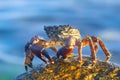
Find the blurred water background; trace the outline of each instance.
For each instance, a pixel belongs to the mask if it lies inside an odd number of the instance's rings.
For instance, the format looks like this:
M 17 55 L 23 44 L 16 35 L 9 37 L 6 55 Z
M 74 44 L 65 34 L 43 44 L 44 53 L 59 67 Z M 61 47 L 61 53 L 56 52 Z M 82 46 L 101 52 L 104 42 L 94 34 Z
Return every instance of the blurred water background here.
M 25 72 L 24 67 L 24 46 L 28 40 L 30 40 L 31 37 L 35 35 L 39 35 L 47 40 L 49 40 L 44 31 L 43 27 L 46 25 L 46 26 L 51 25 L 49 26 L 58 25 L 62 25 L 69 24 L 79 29 L 81 33 L 82 37 L 84 37 L 87 35 L 94 35 L 99 37 L 103 40 L 110 51 L 112 55 L 110 62 L 113 62 L 119 65 L 120 65 L 120 35 L 120 0 L 58 0 L 60 1 L 54 0 L 0 0 L 0 80 L 12 80 L 18 75 Z M 99 59 L 104 60 L 105 56 L 105 55 L 99 46 L 99 52 L 98 50 L 97 56 Z M 83 49 L 83 55 L 90 55 L 89 47 L 87 47 Z M 34 65 L 40 64 L 41 62 L 42 61 L 36 58 L 33 62 Z M 49 53 L 50 52 L 51 56 L 55 56 L 55 53 L 51 51 L 48 49 Z M 75 50 L 74 53 L 77 53 L 77 50 Z

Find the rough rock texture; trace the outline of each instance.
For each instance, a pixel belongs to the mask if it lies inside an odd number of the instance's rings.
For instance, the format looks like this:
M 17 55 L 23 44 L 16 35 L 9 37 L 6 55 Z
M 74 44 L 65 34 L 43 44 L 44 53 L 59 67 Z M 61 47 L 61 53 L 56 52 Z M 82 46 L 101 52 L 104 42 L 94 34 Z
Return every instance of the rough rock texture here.
M 67 61 L 59 60 L 61 59 L 57 60 L 58 59 L 54 58 L 55 62 L 55 64 L 47 65 L 46 66 L 40 65 L 34 69 L 27 73 L 22 74 L 18 76 L 17 76 L 15 80 L 120 80 L 120 67 L 119 67 L 112 63 L 109 63 L 103 62 L 99 60 L 97 60 L 97 64 L 96 65 L 92 65 L 91 62 L 91 58 L 89 57 L 85 57 L 83 58 L 83 62 L 82 66 L 80 66 L 78 61 L 77 58 L 71 57 L 73 58 L 69 58 Z

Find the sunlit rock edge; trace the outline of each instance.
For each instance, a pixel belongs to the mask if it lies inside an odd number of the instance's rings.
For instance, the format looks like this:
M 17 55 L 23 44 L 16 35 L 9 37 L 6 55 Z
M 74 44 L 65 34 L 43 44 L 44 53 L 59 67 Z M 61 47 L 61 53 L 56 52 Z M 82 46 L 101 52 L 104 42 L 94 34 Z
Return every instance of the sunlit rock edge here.
M 97 60 L 97 63 L 94 65 L 92 65 L 92 59 L 90 57 L 84 56 L 83 59 L 83 63 L 81 67 L 80 65 L 77 58 L 75 57 L 68 58 L 67 61 L 63 61 L 62 59 L 56 59 L 54 56 L 53 59 L 55 60 L 55 64 L 45 65 L 41 64 L 36 67 L 30 71 L 28 72 L 26 72 L 17 76 L 15 80 L 120 80 L 120 67 L 117 65 L 113 63 L 100 61 L 101 60 Z

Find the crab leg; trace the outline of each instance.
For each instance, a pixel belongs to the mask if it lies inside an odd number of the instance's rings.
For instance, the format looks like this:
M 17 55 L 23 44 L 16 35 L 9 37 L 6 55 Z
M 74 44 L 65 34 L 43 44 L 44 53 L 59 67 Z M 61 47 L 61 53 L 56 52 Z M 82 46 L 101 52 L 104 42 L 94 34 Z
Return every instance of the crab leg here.
M 91 37 L 89 36 L 86 37 L 88 40 L 91 52 L 91 55 L 93 59 L 93 63 L 96 63 L 96 55 L 93 42 Z
M 28 42 L 25 46 L 25 60 L 24 64 L 25 66 L 25 70 L 28 71 L 28 66 L 32 68 L 33 68 L 32 61 L 34 57 L 34 55 L 29 48 L 29 44 L 30 45 Z
M 82 48 L 83 44 L 81 42 L 78 47 L 78 56 L 80 64 L 82 63 Z
M 25 63 L 24 61 L 25 66 L 25 70 L 28 71 L 28 67 L 27 66 L 29 66 L 31 68 L 33 68 L 32 61 L 34 57 L 34 56 L 29 57 L 28 55 L 26 58 L 25 56 Z
M 102 40 L 98 38 L 97 39 L 98 41 L 100 46 L 104 52 L 106 56 L 106 61 L 105 59 L 106 63 L 109 59 L 111 55 L 107 48 L 105 46 Z
M 97 53 L 98 49 L 98 45 L 95 43 L 94 42 L 95 53 Z
M 89 45 L 89 47 L 90 45 L 91 55 L 93 59 L 93 63 L 97 62 L 96 61 L 96 54 L 98 47 L 99 46 L 95 45 L 94 44 L 91 37 L 89 36 L 87 36 L 87 37 L 83 39 L 81 43 L 79 44 L 78 48 L 78 52 L 80 63 L 82 60 L 82 47 L 84 47 Z M 94 50 L 94 48 L 95 48 L 95 49 Z
M 58 51 L 59 50 L 55 47 L 50 47 L 50 49 L 57 53 Z

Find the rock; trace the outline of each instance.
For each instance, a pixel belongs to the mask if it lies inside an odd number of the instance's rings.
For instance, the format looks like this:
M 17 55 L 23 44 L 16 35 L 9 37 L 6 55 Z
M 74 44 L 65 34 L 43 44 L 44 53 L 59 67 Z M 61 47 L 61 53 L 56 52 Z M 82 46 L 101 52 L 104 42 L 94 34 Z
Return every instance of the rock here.
M 60 59 L 61 60 L 56 60 L 58 59 L 54 58 L 55 60 L 55 64 L 47 65 L 43 67 L 39 66 L 39 69 L 37 66 L 37 69 L 34 69 L 28 73 L 24 73 L 18 76 L 15 80 L 120 80 L 120 67 L 113 64 L 104 62 L 97 60 L 97 63 L 94 65 L 92 65 L 91 61 L 90 63 L 91 58 L 89 57 L 84 57 L 83 60 L 83 65 L 81 67 L 77 65 L 79 65 L 79 63 L 77 59 L 72 57 L 72 58 L 67 59 L 71 62 L 64 62 L 64 61 Z

